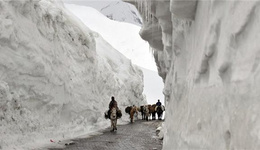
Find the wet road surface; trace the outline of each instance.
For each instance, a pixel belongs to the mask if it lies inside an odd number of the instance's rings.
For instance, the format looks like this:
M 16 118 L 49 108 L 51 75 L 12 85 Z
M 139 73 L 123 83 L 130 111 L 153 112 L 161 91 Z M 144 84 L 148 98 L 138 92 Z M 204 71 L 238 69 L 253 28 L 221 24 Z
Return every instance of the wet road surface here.
M 62 149 L 67 150 L 161 150 L 162 148 L 162 143 L 163 141 L 159 139 L 158 138 L 156 134 L 156 128 L 163 122 L 158 120 L 148 121 L 138 120 L 131 124 L 132 123 L 130 123 L 126 125 L 119 125 L 117 128 L 119 129 L 115 132 L 110 132 L 110 129 L 106 129 L 103 134 L 81 139 L 74 139 L 75 144 L 66 146 L 66 148 L 62 148 Z M 57 148 L 52 148 L 54 149 L 48 149 L 51 150 L 62 150 Z

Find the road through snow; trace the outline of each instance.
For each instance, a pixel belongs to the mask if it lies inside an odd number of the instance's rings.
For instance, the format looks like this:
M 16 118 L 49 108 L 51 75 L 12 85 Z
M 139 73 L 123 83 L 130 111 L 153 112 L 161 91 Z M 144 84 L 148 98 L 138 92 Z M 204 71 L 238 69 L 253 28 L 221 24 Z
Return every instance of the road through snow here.
M 123 125 L 119 125 L 118 127 L 118 131 L 116 132 L 110 132 L 110 129 L 105 129 L 102 135 L 99 135 L 88 138 L 78 139 L 74 139 L 75 144 L 67 146 L 66 148 L 62 148 L 60 149 L 73 150 L 112 150 L 110 149 L 117 150 L 161 150 L 162 148 L 162 140 L 158 139 L 158 136 L 156 136 L 156 129 L 160 124 L 161 126 L 162 121 L 148 121 L 137 120 L 137 121 L 131 124 Z M 51 150 L 61 150 L 57 148 L 51 148 L 53 149 L 48 149 Z

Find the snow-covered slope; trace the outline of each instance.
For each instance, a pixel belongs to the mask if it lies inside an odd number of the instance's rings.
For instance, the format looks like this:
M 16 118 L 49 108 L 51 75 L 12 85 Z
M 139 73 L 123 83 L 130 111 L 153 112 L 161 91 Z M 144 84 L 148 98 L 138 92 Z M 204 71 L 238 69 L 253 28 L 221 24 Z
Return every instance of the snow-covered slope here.
M 31 149 L 41 143 L 49 143 L 51 138 L 54 142 L 88 133 L 109 126 L 109 121 L 104 119 L 103 112 L 107 110 L 108 104 L 112 95 L 118 100 L 119 106 L 122 110 L 126 105 L 144 103 L 142 72 L 136 67 L 126 58 L 114 49 L 96 33 L 90 30 L 71 14 L 64 9 L 63 4 L 58 1 L 46 0 L 25 0 L 21 1 L 0 1 L 0 113 L 0 149 Z
M 93 30 L 99 33 L 114 47 L 120 52 L 130 59 L 131 59 L 133 63 L 143 68 L 142 70 L 144 73 L 144 93 L 146 96 L 148 103 L 156 103 L 158 99 L 164 101 L 162 92 L 163 88 L 163 84 L 162 79 L 158 76 L 154 59 L 150 51 L 149 52 L 149 47 L 148 43 L 142 40 L 138 34 L 140 29 L 140 27 L 128 23 L 124 23 L 110 20 L 93 8 L 71 4 L 65 4 L 66 8 L 67 8 L 77 16 L 84 22 L 86 26 L 90 27 Z
M 134 6 L 124 2 L 120 0 L 101 0 L 96 1 L 92 0 L 72 0 L 74 1 L 68 0 L 63 0 L 65 3 L 81 5 L 82 6 L 88 6 L 96 9 L 104 15 L 112 20 L 114 20 L 122 22 L 126 22 L 134 24 L 138 26 L 141 26 L 142 24 L 141 16 L 140 16 L 138 11 L 137 10 Z
M 222 0 L 202 1 L 192 0 L 188 1 L 172 0 L 153 1 L 143 0 L 138 1 L 134 0 L 125 0 L 135 4 L 146 18 L 140 35 L 149 42 L 151 46 L 155 49 L 155 59 L 159 69 L 159 73 L 165 82 L 164 93 L 166 97 L 166 111 L 165 132 L 163 150 L 180 149 L 219 149 L 224 150 L 236 149 L 243 150 L 247 149 L 254 150 L 259 149 L 260 145 L 260 136 L 259 132 L 260 120 L 259 116 L 260 110 L 259 94 L 260 86 L 260 73 L 259 61 L 260 45 L 259 41 L 260 23 L 260 5 L 259 1 L 236 1 Z
M 139 35 L 140 27 L 132 24 L 121 22 L 111 20 L 107 18 L 97 10 L 90 7 L 83 6 L 72 4 L 65 4 L 65 7 L 68 9 L 76 16 L 87 26 L 91 29 L 101 34 L 103 38 L 107 41 L 116 49 L 123 54 L 128 58 L 132 60 L 133 63 L 144 68 L 156 71 L 156 67 L 154 59 L 149 51 L 149 46 L 147 42 L 141 39 Z

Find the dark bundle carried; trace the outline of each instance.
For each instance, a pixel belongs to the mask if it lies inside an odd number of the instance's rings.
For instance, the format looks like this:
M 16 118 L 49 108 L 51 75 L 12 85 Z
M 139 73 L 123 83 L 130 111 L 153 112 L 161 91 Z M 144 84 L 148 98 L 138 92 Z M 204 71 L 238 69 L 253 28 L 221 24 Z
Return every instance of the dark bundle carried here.
M 122 117 L 122 113 L 121 110 L 118 110 L 117 113 L 117 117 L 118 119 Z
M 105 119 L 109 119 L 109 117 L 108 112 L 105 112 L 104 115 Z
M 132 106 L 129 106 L 125 108 L 125 112 L 129 114 L 130 114 L 130 112 L 132 108 Z

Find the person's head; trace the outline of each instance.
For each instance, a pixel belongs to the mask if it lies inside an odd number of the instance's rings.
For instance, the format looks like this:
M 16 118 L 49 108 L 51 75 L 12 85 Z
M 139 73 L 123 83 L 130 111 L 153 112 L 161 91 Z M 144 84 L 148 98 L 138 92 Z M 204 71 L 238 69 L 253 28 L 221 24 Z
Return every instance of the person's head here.
M 112 102 L 113 101 L 115 100 L 113 95 L 111 98 Z
M 159 98 L 158 101 L 159 102 L 160 102 Z

